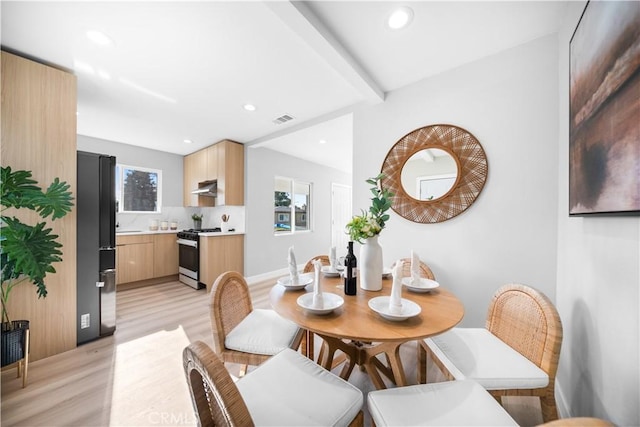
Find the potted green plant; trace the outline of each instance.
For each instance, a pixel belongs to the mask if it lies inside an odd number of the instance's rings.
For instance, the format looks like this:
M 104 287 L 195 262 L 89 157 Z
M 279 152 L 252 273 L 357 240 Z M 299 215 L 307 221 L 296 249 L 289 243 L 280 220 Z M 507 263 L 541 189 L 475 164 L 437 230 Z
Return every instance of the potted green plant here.
M 53 220 L 61 218 L 71 211 L 73 204 L 69 185 L 56 178 L 45 191 L 40 187 L 30 171 L 22 170 L 12 171 L 10 167 L 2 167 L 0 175 L 1 222 L 0 251 L 2 280 L 0 290 L 0 298 L 2 306 L 2 367 L 24 358 L 25 331 L 30 323 L 25 320 L 11 321 L 7 308 L 11 292 L 14 287 L 25 282 L 34 284 L 39 298 L 47 297 L 47 288 L 44 280 L 47 273 L 55 273 L 54 263 L 62 260 L 61 244 L 57 240 L 59 236 L 52 233 L 52 228 L 46 228 L 46 221 L 40 221 L 33 225 L 27 224 L 14 216 L 5 215 L 6 210 L 10 208 L 31 210 L 37 213 L 43 220 L 49 217 Z M 18 350 L 6 340 L 17 338 L 19 343 Z
M 203 215 L 198 213 L 194 213 L 191 217 L 194 222 L 194 229 L 199 230 L 197 229 L 201 229 L 202 225 L 202 223 Z

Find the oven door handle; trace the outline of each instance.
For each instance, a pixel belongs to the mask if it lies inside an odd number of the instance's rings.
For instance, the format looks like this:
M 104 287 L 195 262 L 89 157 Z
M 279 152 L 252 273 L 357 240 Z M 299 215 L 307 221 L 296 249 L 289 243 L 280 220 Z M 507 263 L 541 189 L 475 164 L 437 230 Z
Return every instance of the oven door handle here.
M 177 242 L 178 244 L 183 245 L 190 246 L 196 248 L 197 248 L 199 242 L 190 240 L 182 239 L 178 239 Z

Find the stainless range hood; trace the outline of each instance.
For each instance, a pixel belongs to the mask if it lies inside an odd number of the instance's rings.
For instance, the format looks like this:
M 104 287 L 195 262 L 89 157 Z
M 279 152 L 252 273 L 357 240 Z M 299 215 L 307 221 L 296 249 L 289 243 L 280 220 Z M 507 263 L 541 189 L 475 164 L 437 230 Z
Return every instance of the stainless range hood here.
M 217 196 L 217 181 L 205 181 L 207 182 L 202 182 L 198 184 L 198 188 L 192 191 L 192 193 L 200 196 L 215 197 Z

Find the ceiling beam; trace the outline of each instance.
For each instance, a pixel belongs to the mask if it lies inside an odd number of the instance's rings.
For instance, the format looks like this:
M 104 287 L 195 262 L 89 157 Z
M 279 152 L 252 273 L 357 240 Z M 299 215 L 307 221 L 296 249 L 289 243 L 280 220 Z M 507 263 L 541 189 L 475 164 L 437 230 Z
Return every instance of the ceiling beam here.
M 265 1 L 264 3 L 293 31 L 357 90 L 362 94 L 366 101 L 376 103 L 384 101 L 385 94 L 374 80 L 340 43 L 304 2 L 278 1 Z

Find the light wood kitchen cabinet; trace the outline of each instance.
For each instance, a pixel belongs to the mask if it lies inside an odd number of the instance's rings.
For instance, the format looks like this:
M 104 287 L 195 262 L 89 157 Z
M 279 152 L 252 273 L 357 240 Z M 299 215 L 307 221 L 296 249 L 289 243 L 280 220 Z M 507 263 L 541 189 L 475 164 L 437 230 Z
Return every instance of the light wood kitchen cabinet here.
M 178 274 L 178 249 L 176 233 L 160 233 L 158 234 L 120 235 L 116 236 L 116 283 L 121 284 L 165 277 Z
M 213 200 L 208 201 L 204 198 L 190 193 L 197 188 L 199 183 L 208 180 L 209 172 L 207 149 L 203 149 L 184 157 L 183 164 L 183 200 L 184 206 L 213 206 Z
M 152 278 L 154 274 L 154 244 L 152 235 L 129 235 L 125 236 L 117 236 L 116 241 L 116 283 L 119 284 L 133 282 Z
M 235 205 L 244 205 L 244 145 L 228 140 L 224 140 L 184 157 L 184 177 L 183 198 L 184 206 L 212 206 Z M 198 196 L 191 193 L 194 189 L 198 188 L 200 183 L 217 180 L 217 197 Z
M 207 162 L 207 180 L 218 180 L 219 175 L 218 174 L 218 156 L 219 146 L 217 143 L 206 148 Z
M 227 271 L 236 271 L 244 275 L 244 235 L 225 235 L 227 236 L 200 237 L 200 282 L 205 283 L 208 293 L 219 275 Z
M 178 262 L 178 252 L 177 235 L 172 233 L 168 234 L 160 234 L 154 235 L 154 268 L 153 277 L 163 277 L 173 275 L 177 275 L 179 267 Z
M 244 145 L 228 140 L 224 140 L 217 144 L 218 150 L 217 156 L 218 190 L 218 195 L 216 199 L 216 205 L 220 206 L 225 205 L 244 205 Z

